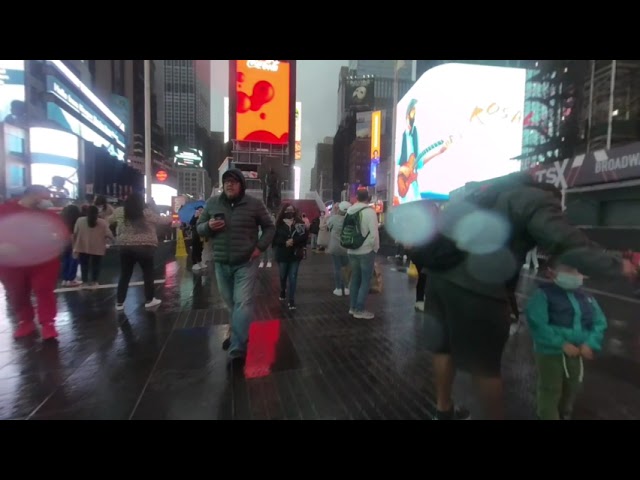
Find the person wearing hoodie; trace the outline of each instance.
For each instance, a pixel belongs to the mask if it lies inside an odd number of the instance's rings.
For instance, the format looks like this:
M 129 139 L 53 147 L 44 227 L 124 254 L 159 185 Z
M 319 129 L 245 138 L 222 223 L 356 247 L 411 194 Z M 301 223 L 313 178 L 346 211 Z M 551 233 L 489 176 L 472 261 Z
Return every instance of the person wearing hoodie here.
M 348 287 L 345 283 L 344 268 L 349 265 L 349 260 L 347 250 L 340 245 L 340 237 L 346 213 L 351 206 L 350 202 L 344 201 L 334 205 L 332 214 L 327 223 L 327 228 L 330 233 L 328 245 L 328 252 L 332 257 L 334 266 L 335 286 L 333 293 L 335 296 L 349 295 L 350 291 Z
M 347 216 L 343 223 L 343 229 L 348 222 L 347 218 L 351 216 L 358 223 L 360 233 L 365 240 L 359 248 L 347 249 L 352 272 L 350 288 L 350 307 L 349 314 L 358 319 L 374 319 L 374 314 L 365 310 L 365 302 L 369 292 L 375 265 L 375 258 L 380 246 L 378 220 L 374 209 L 370 207 L 369 202 L 370 198 L 369 193 L 366 189 L 358 189 L 357 194 L 357 202 L 347 210 Z
M 246 183 L 243 173 L 238 169 L 229 169 L 223 175 L 223 193 L 208 200 L 198 221 L 197 230 L 201 236 L 210 239 L 213 250 L 216 277 L 220 293 L 231 313 L 231 333 L 229 349 L 230 360 L 244 361 L 247 351 L 249 329 L 252 318 L 255 299 L 255 286 L 258 273 L 259 259 L 262 254 L 272 243 L 275 233 L 275 227 L 270 214 L 262 200 L 246 194 Z M 261 228 L 262 235 L 258 236 Z

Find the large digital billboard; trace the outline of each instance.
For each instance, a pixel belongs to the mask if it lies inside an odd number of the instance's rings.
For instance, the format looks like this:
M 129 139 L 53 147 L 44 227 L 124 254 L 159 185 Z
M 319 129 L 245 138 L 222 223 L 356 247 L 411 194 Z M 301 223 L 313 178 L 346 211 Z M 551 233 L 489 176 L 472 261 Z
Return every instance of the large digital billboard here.
M 76 135 L 59 130 L 39 127 L 31 127 L 29 136 L 31 157 L 31 183 L 47 186 L 56 198 L 65 198 L 74 199 L 78 198 L 79 188 L 78 168 L 79 164 L 79 139 Z
M 111 117 L 117 119 L 114 114 L 110 112 L 110 116 L 105 115 L 101 109 L 97 109 L 80 99 L 68 84 L 60 79 L 50 75 L 46 78 L 48 91 L 64 103 L 67 107 L 83 118 L 84 122 L 62 108 L 57 103 L 47 102 L 47 115 L 50 120 L 54 121 L 67 130 L 98 146 L 106 147 L 110 154 L 123 161 L 126 142 L 124 124 L 120 122 L 117 128 L 110 123 Z M 87 125 L 91 125 L 103 134 L 98 133 Z
M 374 187 L 377 183 L 377 173 L 380 162 L 381 148 L 381 130 L 382 116 L 381 111 L 374 111 L 371 115 L 371 141 L 370 156 L 371 160 L 369 185 Z
M 295 117 L 295 151 L 294 160 L 301 160 L 302 156 L 301 145 L 302 130 L 301 115 L 301 102 L 296 102 Z
M 0 60 L 0 122 L 5 122 L 19 126 L 24 126 L 26 122 L 25 87 L 25 60 Z
M 231 74 L 234 78 L 235 88 L 235 110 L 235 121 L 232 127 L 232 134 L 236 140 L 268 143 L 275 144 L 289 144 L 292 124 L 291 79 L 291 65 L 289 61 L 277 60 L 236 60 L 231 62 L 236 67 L 231 69 Z
M 519 171 L 520 163 L 511 159 L 522 153 L 523 119 L 526 73 L 525 69 L 450 63 L 435 67 L 424 74 L 398 103 L 395 141 L 394 204 L 401 204 L 422 199 L 448 199 L 449 193 L 472 181 L 481 181 Z

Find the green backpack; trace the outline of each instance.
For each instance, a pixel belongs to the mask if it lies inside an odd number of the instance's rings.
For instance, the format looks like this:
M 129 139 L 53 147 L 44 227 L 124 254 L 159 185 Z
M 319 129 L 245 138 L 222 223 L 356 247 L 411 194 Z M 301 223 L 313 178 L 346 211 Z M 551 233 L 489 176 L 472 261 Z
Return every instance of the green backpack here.
M 362 211 L 371 207 L 366 207 L 353 214 L 347 214 L 344 220 L 342 230 L 340 236 L 340 243 L 343 248 L 350 250 L 355 250 L 361 247 L 368 236 L 370 232 L 365 236 L 362 235 L 361 228 L 361 215 Z

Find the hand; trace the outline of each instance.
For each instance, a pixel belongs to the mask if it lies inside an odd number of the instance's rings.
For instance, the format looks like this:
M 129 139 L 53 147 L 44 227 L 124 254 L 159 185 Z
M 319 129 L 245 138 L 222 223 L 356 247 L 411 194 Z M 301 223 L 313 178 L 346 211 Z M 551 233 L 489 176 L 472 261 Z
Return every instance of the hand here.
M 208 221 L 209 228 L 213 231 L 215 232 L 223 230 L 225 227 L 225 221 L 223 220 L 213 220 L 213 219 Z
M 260 249 L 256 247 L 253 252 L 251 258 L 251 260 L 253 260 L 261 256 L 262 255 L 262 251 L 260 251 Z
M 638 276 L 638 267 L 635 266 L 630 260 L 626 259 L 623 260 L 622 270 L 622 274 L 626 277 L 631 280 L 635 280 Z
M 581 353 L 581 349 L 576 346 L 570 343 L 565 343 L 563 346 L 563 352 L 569 357 L 575 357 L 580 355 Z
M 288 239 L 286 242 L 286 246 L 288 247 L 292 247 L 293 245 L 293 239 Z
M 580 355 L 584 358 L 588 360 L 592 360 L 594 356 L 593 350 L 586 344 L 582 344 L 580 347 Z

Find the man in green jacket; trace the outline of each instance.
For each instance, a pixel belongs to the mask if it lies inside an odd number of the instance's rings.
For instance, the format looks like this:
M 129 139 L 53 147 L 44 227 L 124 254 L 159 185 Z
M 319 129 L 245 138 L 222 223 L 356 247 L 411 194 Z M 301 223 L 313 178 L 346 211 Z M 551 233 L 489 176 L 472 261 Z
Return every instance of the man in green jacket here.
M 219 290 L 231 314 L 231 334 L 229 352 L 230 359 L 242 360 L 246 357 L 250 323 L 252 319 L 255 294 L 254 290 L 258 271 L 259 257 L 271 245 L 275 232 L 274 223 L 263 201 L 245 194 L 246 185 L 243 173 L 237 169 L 230 169 L 223 174 L 223 193 L 208 200 L 198 220 L 197 231 L 202 237 L 209 238 L 212 244 L 216 277 Z M 259 229 L 263 232 L 259 238 Z
M 562 211 L 560 192 L 548 184 L 538 184 L 525 173 L 516 173 L 495 180 L 483 186 L 475 198 L 483 198 L 480 204 L 491 206 L 482 208 L 470 201 L 453 202 L 443 211 L 440 229 L 445 236 L 454 240 L 458 248 L 465 253 L 464 259 L 452 267 L 440 270 L 427 269 L 427 285 L 425 297 L 425 326 L 430 349 L 434 354 L 434 370 L 437 401 L 435 419 L 453 419 L 468 418 L 468 412 L 453 407 L 452 390 L 456 367 L 469 371 L 473 376 L 489 419 L 504 418 L 501 359 L 509 333 L 512 295 L 527 252 L 538 244 L 545 252 L 560 256 L 563 263 L 575 267 L 586 276 L 595 277 L 636 276 L 637 272 L 631 263 L 591 242 L 580 230 L 569 224 Z

